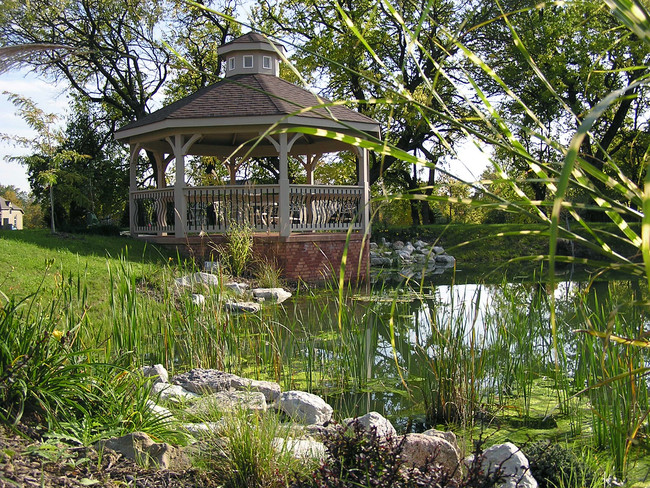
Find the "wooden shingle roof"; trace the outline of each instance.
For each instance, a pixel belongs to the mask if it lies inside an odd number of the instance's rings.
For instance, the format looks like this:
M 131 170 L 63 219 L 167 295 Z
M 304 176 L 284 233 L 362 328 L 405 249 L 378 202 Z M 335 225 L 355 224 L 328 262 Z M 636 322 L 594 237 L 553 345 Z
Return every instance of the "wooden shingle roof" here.
M 339 121 L 345 123 L 357 123 L 379 125 L 376 121 L 347 107 L 340 105 L 316 109 L 299 114 L 295 113 L 306 108 L 331 103 L 329 100 L 318 97 L 307 90 L 272 75 L 258 74 L 232 76 L 198 91 L 149 115 L 122 128 L 115 133 L 119 140 L 121 132 L 165 121 L 173 126 L 175 121 L 224 118 L 274 116 L 280 119 L 291 114 L 305 118 L 319 118 Z

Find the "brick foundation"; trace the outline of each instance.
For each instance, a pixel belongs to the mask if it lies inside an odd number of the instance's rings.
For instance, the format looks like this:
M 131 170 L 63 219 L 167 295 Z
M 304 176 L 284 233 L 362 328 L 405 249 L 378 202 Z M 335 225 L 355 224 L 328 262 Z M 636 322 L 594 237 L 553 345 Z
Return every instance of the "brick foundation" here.
M 363 241 L 363 234 L 354 233 L 350 235 L 348 241 L 345 233 L 312 233 L 308 234 L 293 234 L 287 238 L 275 235 L 259 234 L 254 235 L 254 252 L 256 256 L 263 257 L 276 264 L 282 271 L 282 276 L 291 281 L 301 280 L 313 284 L 329 280 L 334 276 L 338 279 L 343 255 L 347 244 L 347 253 L 345 271 L 345 281 L 354 283 L 363 282 L 369 277 L 369 250 L 368 237 Z M 225 237 L 220 235 L 213 235 L 204 237 L 192 236 L 172 243 L 169 239 L 156 238 L 150 239 L 160 245 L 173 245 L 184 254 L 192 256 L 199 260 L 210 259 L 216 247 L 225 243 Z

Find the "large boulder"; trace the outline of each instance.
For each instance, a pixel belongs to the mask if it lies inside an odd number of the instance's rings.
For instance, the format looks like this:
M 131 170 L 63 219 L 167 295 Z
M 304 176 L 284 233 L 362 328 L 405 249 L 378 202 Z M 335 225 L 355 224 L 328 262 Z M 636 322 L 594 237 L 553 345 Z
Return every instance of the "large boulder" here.
M 349 425 L 355 422 L 362 426 L 364 430 L 370 432 L 373 428 L 380 439 L 385 439 L 389 437 L 393 438 L 398 434 L 390 421 L 380 414 L 376 412 L 371 412 L 363 416 L 355 418 L 349 418 L 344 420 L 343 423 Z
M 263 412 L 267 410 L 267 404 L 264 396 L 261 392 L 238 391 L 221 391 L 210 395 L 205 395 L 197 399 L 195 403 L 187 409 L 188 413 L 201 418 L 209 418 L 216 412 L 223 413 L 241 411 Z
M 293 390 L 281 393 L 274 404 L 275 408 L 283 412 L 293 419 L 300 422 L 308 425 L 313 424 L 323 424 L 330 421 L 332 416 L 333 411 L 332 407 L 321 398 L 316 395 L 310 393 Z
M 452 475 L 460 473 L 460 466 L 461 459 L 458 449 L 449 442 L 443 438 L 424 434 L 406 434 L 403 438 L 403 442 L 402 459 L 408 467 L 421 468 L 425 466 L 428 461 L 430 461 Z
M 97 450 L 110 449 L 120 453 L 127 458 L 146 465 L 152 464 L 160 468 L 174 470 L 183 470 L 189 468 L 191 464 L 189 459 L 185 453 L 180 449 L 165 443 L 155 443 L 147 434 L 140 432 L 135 432 L 122 436 L 122 437 L 99 441 L 95 446 Z
M 194 369 L 185 373 L 177 375 L 172 378 L 172 383 L 180 386 L 187 390 L 198 394 L 211 393 L 228 390 L 230 389 L 233 379 L 238 378 L 236 375 L 213 369 Z
M 202 272 L 196 272 L 196 273 L 179 278 L 175 279 L 175 282 L 178 287 L 194 287 L 194 285 L 199 285 L 216 287 L 219 286 L 219 277 L 213 274 Z
M 460 452 L 457 440 L 457 436 L 453 432 L 449 431 L 442 431 L 435 429 L 429 429 L 421 434 L 434 437 L 438 437 L 442 438 L 446 440 Z
M 499 488 L 537 488 L 538 484 L 531 474 L 528 460 L 517 446 L 509 442 L 492 446 L 484 451 L 481 460 L 482 471 L 487 475 L 495 475 L 499 477 Z M 471 465 L 475 458 L 471 456 L 465 459 L 465 465 Z
M 283 302 L 292 296 L 290 292 L 285 290 L 282 288 L 254 288 L 252 292 L 253 297 L 261 301 L 277 303 L 278 304 Z
M 231 382 L 231 388 L 242 391 L 250 391 L 259 392 L 263 394 L 267 402 L 272 403 L 277 399 L 281 392 L 281 388 L 279 384 L 274 382 L 254 380 L 240 377 L 234 377 Z
M 189 400 L 199 397 L 199 395 L 184 388 L 178 385 L 173 385 L 169 383 L 155 383 L 152 388 L 152 393 L 159 395 L 160 400 L 165 401 L 170 401 L 175 402 Z

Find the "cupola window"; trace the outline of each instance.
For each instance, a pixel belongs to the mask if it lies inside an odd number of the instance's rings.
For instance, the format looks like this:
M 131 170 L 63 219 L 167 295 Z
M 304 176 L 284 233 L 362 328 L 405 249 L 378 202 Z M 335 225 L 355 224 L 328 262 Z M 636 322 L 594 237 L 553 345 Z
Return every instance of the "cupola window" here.
M 271 57 L 269 56 L 263 56 L 263 68 L 266 69 L 271 69 Z
M 232 71 L 233 70 L 235 69 L 235 59 L 236 58 L 232 57 L 228 59 L 228 69 Z
M 253 68 L 253 56 L 251 55 L 246 55 L 244 56 L 243 57 L 243 67 L 249 69 Z

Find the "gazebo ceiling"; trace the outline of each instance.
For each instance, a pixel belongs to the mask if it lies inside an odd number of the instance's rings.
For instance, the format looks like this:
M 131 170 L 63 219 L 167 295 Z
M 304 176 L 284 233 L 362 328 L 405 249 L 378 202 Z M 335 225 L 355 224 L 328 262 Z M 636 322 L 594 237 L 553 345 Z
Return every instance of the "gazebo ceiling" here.
M 270 156 L 279 154 L 272 143 L 259 137 L 271 127 L 286 128 L 303 126 L 335 131 L 357 136 L 367 135 L 379 137 L 379 125 L 376 121 L 342 105 L 330 105 L 330 101 L 319 97 L 304 89 L 272 75 L 256 73 L 232 76 L 192 94 L 118 130 L 115 134 L 117 140 L 139 145 L 144 149 L 169 153 L 171 148 L 165 138 L 180 134 L 190 137 L 196 134 L 203 136 L 191 148 L 187 154 L 228 157 L 244 143 L 247 147 L 238 150 L 237 155 Z M 350 145 L 328 138 L 303 135 L 293 145 L 290 154 L 304 154 L 332 152 L 349 149 Z

